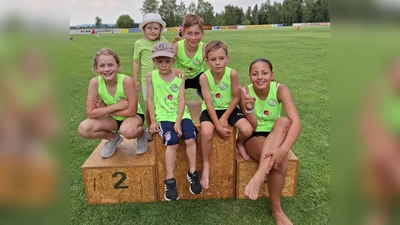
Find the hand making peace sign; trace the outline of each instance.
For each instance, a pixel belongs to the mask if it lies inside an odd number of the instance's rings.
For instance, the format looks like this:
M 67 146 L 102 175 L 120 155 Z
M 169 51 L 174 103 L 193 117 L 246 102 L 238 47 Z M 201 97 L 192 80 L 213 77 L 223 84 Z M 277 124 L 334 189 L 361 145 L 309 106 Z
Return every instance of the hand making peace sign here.
M 243 98 L 245 102 L 245 106 L 247 110 L 250 110 L 254 108 L 255 102 L 256 99 L 250 95 L 249 89 L 247 83 L 244 88 L 239 86 L 241 90 L 242 98 Z

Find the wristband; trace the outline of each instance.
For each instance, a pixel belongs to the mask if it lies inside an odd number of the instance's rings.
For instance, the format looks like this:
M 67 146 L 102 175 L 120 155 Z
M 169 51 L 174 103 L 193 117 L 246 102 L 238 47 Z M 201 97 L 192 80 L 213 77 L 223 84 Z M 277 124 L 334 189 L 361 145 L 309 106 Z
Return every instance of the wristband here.
M 246 113 L 249 114 L 254 112 L 254 105 L 253 108 L 249 110 L 246 108 L 245 109 Z

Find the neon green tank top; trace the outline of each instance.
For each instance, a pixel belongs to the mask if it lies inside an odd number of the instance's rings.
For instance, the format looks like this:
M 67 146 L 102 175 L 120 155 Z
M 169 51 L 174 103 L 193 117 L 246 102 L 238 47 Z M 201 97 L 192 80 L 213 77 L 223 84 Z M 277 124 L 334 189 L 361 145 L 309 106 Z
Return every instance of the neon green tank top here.
M 152 73 L 153 100 L 154 102 L 156 118 L 157 122 L 166 121 L 172 122 L 176 122 L 178 112 L 179 90 L 182 84 L 182 80 L 176 77 L 171 82 L 167 82 L 162 79 L 159 74 L 159 70 L 153 70 Z M 185 105 L 184 113 L 183 114 L 182 119 L 191 119 L 187 106 Z
M 250 95 L 256 98 L 254 109 L 254 113 L 257 119 L 257 125 L 256 132 L 270 132 L 275 122 L 281 115 L 282 103 L 277 100 L 277 82 L 270 82 L 270 88 L 267 99 L 263 100 L 259 99 L 255 92 L 252 84 L 248 85 L 249 91 L 250 91 Z
M 210 70 L 206 70 L 205 74 L 207 78 L 210 89 L 213 105 L 215 110 L 225 110 L 229 107 L 230 103 L 233 99 L 233 95 L 230 78 L 231 68 L 227 67 L 226 66 L 225 71 L 225 72 L 222 78 L 218 84 L 215 84 L 214 79 Z M 206 105 L 204 101 L 203 100 L 202 107 L 202 111 L 206 109 Z
M 178 69 L 182 69 L 186 74 L 186 78 L 191 79 L 195 77 L 197 75 L 204 71 L 205 61 L 204 63 L 202 52 L 203 46 L 203 42 L 198 43 L 198 48 L 196 53 L 195 54 L 192 58 L 188 58 L 185 52 L 184 47 L 184 41 L 186 40 L 182 40 L 178 42 L 178 51 L 176 55 L 176 64 Z
M 114 97 L 108 92 L 104 79 L 100 76 L 98 76 L 98 92 L 99 96 L 107 106 L 117 103 L 117 99 L 122 98 L 126 98 L 126 96 L 124 90 L 123 81 L 126 75 L 122 74 L 118 74 L 116 92 Z M 110 116 L 119 121 L 123 121 L 126 117 L 122 116 L 118 116 L 110 114 Z M 138 101 L 137 109 L 137 113 L 139 114 L 143 114 L 143 112 L 140 106 L 139 102 Z

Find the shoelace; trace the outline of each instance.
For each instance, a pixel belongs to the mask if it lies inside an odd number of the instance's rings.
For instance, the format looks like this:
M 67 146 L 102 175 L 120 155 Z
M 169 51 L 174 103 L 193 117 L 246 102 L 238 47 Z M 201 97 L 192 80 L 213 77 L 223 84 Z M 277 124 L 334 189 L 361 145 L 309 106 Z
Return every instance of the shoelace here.
M 174 190 L 173 185 L 174 184 L 164 184 L 165 190 L 166 191 L 170 190 Z
M 193 180 L 194 184 L 198 185 L 199 183 L 200 185 L 200 181 L 199 177 L 197 177 L 190 180 Z
M 117 144 L 119 139 L 119 137 L 118 140 L 116 140 L 115 139 L 113 140 L 111 141 L 107 141 L 104 146 L 105 146 L 105 147 L 109 145 L 109 142 L 112 142 L 115 140 L 115 141 Z
M 197 178 L 193 177 L 193 173 L 191 178 L 191 176 L 189 176 L 190 183 L 193 183 L 197 185 L 200 184 L 200 180 L 199 177 L 195 177 Z

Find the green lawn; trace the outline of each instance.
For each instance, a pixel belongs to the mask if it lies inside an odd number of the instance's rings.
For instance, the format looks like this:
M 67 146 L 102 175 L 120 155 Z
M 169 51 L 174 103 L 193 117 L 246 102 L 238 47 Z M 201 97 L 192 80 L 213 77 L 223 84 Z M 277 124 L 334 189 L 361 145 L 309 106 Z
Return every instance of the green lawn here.
M 292 148 L 299 160 L 299 165 L 296 198 L 282 198 L 282 208 L 294 224 L 330 224 L 330 108 L 329 71 L 330 27 L 303 27 L 298 31 L 293 27 L 277 28 L 242 30 L 206 31 L 203 39 L 205 43 L 218 39 L 227 43 L 231 59 L 228 66 L 237 70 L 242 84 L 249 83 L 248 74 L 248 66 L 255 58 L 268 58 L 273 64 L 276 81 L 286 84 L 290 89 L 301 119 L 303 128 L 298 140 Z M 181 200 L 174 202 L 128 203 L 109 205 L 87 205 L 80 167 L 98 144 L 98 140 L 86 140 L 80 137 L 77 131 L 78 124 L 86 118 L 85 105 L 88 82 L 94 75 L 91 69 L 95 52 L 102 47 L 110 47 L 118 53 L 122 62 L 122 73 L 132 76 L 132 62 L 134 42 L 143 36 L 142 32 L 130 34 L 105 34 L 100 38 L 93 35 L 74 35 L 74 40 L 70 44 L 70 205 L 70 224 L 275 224 L 269 213 L 269 198 L 261 198 L 256 201 L 231 199 L 221 200 Z M 187 100 L 200 100 L 193 91 L 188 90 Z M 165 32 L 165 37 L 170 41 L 177 32 Z

